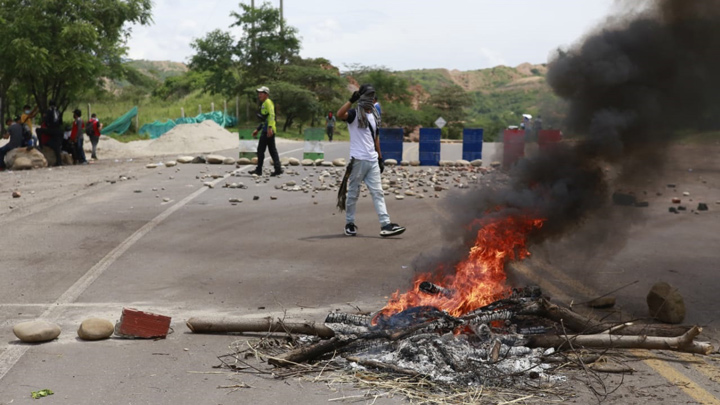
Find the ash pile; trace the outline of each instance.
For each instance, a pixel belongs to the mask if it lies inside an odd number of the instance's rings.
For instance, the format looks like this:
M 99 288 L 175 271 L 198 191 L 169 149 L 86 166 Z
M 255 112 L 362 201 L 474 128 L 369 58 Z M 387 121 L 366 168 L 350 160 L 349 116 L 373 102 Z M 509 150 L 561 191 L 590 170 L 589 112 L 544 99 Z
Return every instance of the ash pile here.
M 553 365 L 544 362 L 544 358 L 553 354 L 554 349 L 528 347 L 530 340 L 529 336 L 546 333 L 553 328 L 552 322 L 531 315 L 539 311 L 541 292 L 537 286 L 514 290 L 510 295 L 460 317 L 454 317 L 445 312 L 429 306 L 415 307 L 390 316 L 379 314 L 374 317 L 341 313 L 332 313 L 325 319 L 325 325 L 334 331 L 340 341 L 350 341 L 347 345 L 337 350 L 349 363 L 349 368 L 379 369 L 404 375 L 427 378 L 440 383 L 468 386 L 513 387 L 529 384 L 531 379 L 537 384 L 554 384 L 565 379 L 561 376 L 556 376 L 552 374 Z M 447 294 L 446 289 L 424 281 L 419 288 L 428 294 Z

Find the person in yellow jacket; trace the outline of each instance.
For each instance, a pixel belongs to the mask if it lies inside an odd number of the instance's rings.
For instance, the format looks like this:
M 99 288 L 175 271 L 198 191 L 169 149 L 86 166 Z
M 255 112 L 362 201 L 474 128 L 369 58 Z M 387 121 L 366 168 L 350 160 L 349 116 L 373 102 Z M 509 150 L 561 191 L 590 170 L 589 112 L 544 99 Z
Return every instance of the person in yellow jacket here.
M 252 136 L 256 138 L 259 131 L 261 134 L 258 145 L 257 154 L 258 161 L 256 169 L 252 172 L 258 175 L 262 175 L 263 162 L 266 148 L 268 149 L 274 165 L 274 171 L 270 176 L 276 176 L 282 174 L 279 156 L 277 150 L 275 140 L 276 126 L 275 111 L 274 104 L 269 98 L 269 87 L 263 86 L 257 89 L 258 98 L 261 103 L 260 111 L 257 116 L 262 120 L 257 129 L 253 132 Z

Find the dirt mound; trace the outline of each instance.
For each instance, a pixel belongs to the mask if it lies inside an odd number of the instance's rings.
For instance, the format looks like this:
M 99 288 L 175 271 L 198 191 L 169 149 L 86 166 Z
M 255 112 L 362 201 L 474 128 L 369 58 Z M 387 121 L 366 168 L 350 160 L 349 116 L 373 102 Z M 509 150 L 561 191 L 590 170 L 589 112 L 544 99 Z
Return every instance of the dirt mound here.
M 98 146 L 98 153 L 100 158 L 141 157 L 151 156 L 185 154 L 205 153 L 236 148 L 238 147 L 238 136 L 228 131 L 212 121 L 205 121 L 198 124 L 185 124 L 179 125 L 157 139 L 136 141 L 124 143 L 108 137 L 103 137 Z M 90 145 L 88 140 L 85 145 Z

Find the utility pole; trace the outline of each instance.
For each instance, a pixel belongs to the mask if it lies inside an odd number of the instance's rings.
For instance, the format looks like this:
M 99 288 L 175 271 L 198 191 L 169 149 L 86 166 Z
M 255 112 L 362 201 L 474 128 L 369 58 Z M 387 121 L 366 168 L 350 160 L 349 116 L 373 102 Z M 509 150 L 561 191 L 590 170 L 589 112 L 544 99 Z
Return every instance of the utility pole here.
M 280 0 L 280 5 L 279 9 L 280 15 L 280 30 L 281 34 L 282 34 L 284 26 L 284 22 L 283 21 L 284 17 L 283 10 L 283 0 Z

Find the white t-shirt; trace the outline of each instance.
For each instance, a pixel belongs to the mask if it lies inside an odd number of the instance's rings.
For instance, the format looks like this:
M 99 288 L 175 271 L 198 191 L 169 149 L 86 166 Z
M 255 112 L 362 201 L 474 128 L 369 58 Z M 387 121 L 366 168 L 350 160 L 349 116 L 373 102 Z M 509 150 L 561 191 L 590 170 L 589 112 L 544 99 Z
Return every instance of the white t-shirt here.
M 378 160 L 378 154 L 375 149 L 375 144 L 373 134 L 377 133 L 377 125 L 373 113 L 365 113 L 369 124 L 368 128 L 362 129 L 358 128 L 358 121 L 356 118 L 356 110 L 353 109 L 348 112 L 347 122 L 350 136 L 350 157 L 360 160 Z

